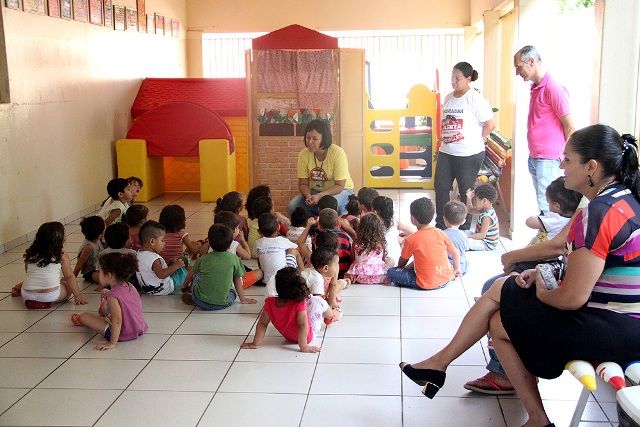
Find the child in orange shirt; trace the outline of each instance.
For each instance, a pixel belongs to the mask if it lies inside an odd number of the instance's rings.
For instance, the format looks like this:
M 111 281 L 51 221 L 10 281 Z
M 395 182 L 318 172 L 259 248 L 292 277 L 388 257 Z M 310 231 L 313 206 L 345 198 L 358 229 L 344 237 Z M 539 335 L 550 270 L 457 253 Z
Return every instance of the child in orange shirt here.
M 435 209 L 433 203 L 427 198 L 419 198 L 410 204 L 411 223 L 416 226 L 419 230 L 405 239 L 404 246 L 397 267 L 389 269 L 387 273 L 388 278 L 399 286 L 422 290 L 436 289 L 445 286 L 452 278 L 460 276 L 460 257 L 456 249 L 444 232 L 430 225 L 435 215 Z M 408 259 L 413 255 L 415 263 L 407 265 Z M 447 254 L 451 255 L 453 262 L 453 269 L 449 261 Z

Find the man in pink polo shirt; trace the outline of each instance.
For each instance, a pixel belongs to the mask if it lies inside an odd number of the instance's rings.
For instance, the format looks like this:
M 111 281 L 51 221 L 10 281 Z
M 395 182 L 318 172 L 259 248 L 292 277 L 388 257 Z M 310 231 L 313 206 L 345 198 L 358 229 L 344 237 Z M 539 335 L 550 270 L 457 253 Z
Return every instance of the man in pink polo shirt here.
M 552 79 L 543 66 L 540 55 L 534 46 L 524 46 L 514 56 L 514 63 L 516 74 L 522 77 L 524 81 L 531 81 L 531 95 L 527 126 L 528 130 L 527 136 L 530 155 L 529 156 L 528 166 L 536 192 L 539 211 L 546 213 L 549 209 L 545 194 L 546 187 L 554 180 L 563 174 L 559 168 L 566 141 L 574 130 L 574 126 L 570 114 L 568 94 L 565 88 Z

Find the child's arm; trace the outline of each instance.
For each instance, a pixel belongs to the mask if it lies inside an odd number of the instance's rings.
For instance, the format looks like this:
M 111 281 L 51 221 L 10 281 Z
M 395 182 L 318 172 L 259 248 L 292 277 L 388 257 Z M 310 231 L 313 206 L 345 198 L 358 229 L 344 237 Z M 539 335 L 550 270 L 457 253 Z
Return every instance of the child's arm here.
M 184 263 L 182 259 L 178 259 L 172 262 L 167 268 L 163 268 L 161 264 L 161 260 L 157 258 L 152 265 L 152 269 L 158 278 L 163 279 L 168 277 L 180 268 L 184 267 Z
M 296 317 L 298 333 L 298 342 L 301 352 L 308 353 L 315 353 L 319 352 L 322 348 L 315 346 L 310 346 L 307 342 L 308 330 L 309 326 L 308 322 L 307 311 L 303 310 L 297 313 Z
M 181 290 L 185 290 L 189 289 L 194 276 L 194 272 L 192 267 L 188 267 L 188 272 L 185 278 L 181 287 Z
M 105 220 L 105 229 L 121 214 L 121 210 L 118 208 L 111 210 L 108 217 Z
M 109 308 L 111 324 L 110 327 L 110 331 L 111 333 L 109 341 L 96 345 L 95 349 L 100 351 L 115 348 L 118 341 L 122 326 L 122 315 L 121 308 L 117 299 L 111 297 L 107 297 L 107 304 Z
M 405 268 L 406 264 L 407 266 L 408 259 L 400 257 L 398 261 L 397 269 L 398 268 Z
M 265 336 L 267 327 L 270 322 L 270 320 L 265 310 L 263 310 L 259 318 L 253 342 L 249 343 L 243 343 L 240 348 L 247 349 L 257 349 L 261 344 Z
M 78 257 L 78 259 L 74 269 L 73 268 L 73 273 L 74 277 L 77 277 L 78 273 L 80 272 L 86 263 L 90 255 L 91 255 L 92 249 L 90 245 L 86 245 L 81 251 Z
M 203 244 L 202 243 L 198 251 L 198 256 L 202 256 L 208 253 L 208 251 L 210 247 L 208 240 L 206 238 Z
M 244 260 L 248 260 L 251 259 L 251 253 L 250 248 L 244 237 L 243 233 L 241 231 L 238 236 L 238 240 L 239 244 L 236 249 L 236 253 L 240 258 Z
M 398 230 L 406 236 L 408 236 L 416 232 L 416 230 L 413 226 L 401 223 L 398 223 L 397 226 Z
M 244 293 L 242 277 L 234 277 L 234 284 L 236 292 L 238 295 L 239 299 L 242 304 L 256 304 L 257 300 L 253 298 L 249 298 L 244 296 Z
M 473 203 L 474 193 L 471 189 L 467 189 L 466 194 L 466 206 L 469 214 L 476 214 L 480 213 L 480 211 L 474 207 Z
M 355 231 L 347 219 L 341 217 L 339 218 L 338 219 L 338 223 L 341 229 L 347 233 L 352 239 L 356 239 L 356 233 Z
M 298 250 L 300 254 L 305 260 L 309 260 L 311 255 L 311 251 L 309 249 L 306 245 L 306 240 L 308 236 L 310 228 L 314 225 L 317 224 L 317 220 L 312 217 L 307 220 L 307 223 L 304 229 L 296 243 L 298 244 Z
M 182 241 L 185 245 L 189 254 L 191 255 L 195 255 L 199 253 L 199 251 L 201 244 L 196 241 L 191 240 L 191 239 L 188 234 L 187 234 L 183 236 Z
M 482 219 L 480 231 L 470 234 L 469 237 L 470 238 L 477 240 L 481 240 L 486 237 L 486 234 L 490 226 L 491 221 L 490 217 L 487 216 Z
M 447 251 L 448 253 L 451 257 L 453 261 L 454 275 L 456 277 L 460 277 L 462 274 L 460 266 L 460 255 L 457 249 L 451 244 L 451 246 L 447 245 Z
M 542 231 L 546 231 L 539 217 L 540 216 L 532 216 L 527 218 L 525 223 L 527 227 L 537 230 Z
M 66 252 L 63 252 L 61 260 L 61 265 L 62 273 L 69 291 L 74 295 L 74 302 L 76 305 L 87 304 L 87 301 L 83 297 L 80 292 L 80 290 L 76 280 L 76 277 L 73 273 L 69 257 Z

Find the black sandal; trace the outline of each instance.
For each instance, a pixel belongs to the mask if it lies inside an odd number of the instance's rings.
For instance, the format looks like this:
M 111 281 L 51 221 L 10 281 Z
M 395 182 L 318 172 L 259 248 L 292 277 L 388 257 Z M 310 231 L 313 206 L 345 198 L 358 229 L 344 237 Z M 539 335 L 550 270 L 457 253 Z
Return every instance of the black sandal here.
M 415 383 L 422 387 L 422 393 L 431 400 L 444 384 L 446 377 L 446 372 L 429 369 L 418 369 L 414 368 L 409 364 L 405 362 L 401 362 L 399 366 L 404 374 Z

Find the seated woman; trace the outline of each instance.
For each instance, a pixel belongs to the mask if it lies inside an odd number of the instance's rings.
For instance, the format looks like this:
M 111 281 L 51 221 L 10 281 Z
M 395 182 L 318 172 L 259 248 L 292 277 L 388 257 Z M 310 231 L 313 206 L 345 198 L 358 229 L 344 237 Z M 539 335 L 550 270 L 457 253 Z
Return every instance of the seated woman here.
M 308 123 L 306 127 L 304 140 L 306 148 L 301 151 L 298 156 L 298 186 L 300 194 L 291 200 L 288 206 L 289 216 L 297 206 L 304 207 L 311 216 L 318 216 L 317 202 L 325 195 L 331 195 L 338 200 L 338 211 L 341 215 L 345 213 L 349 195 L 353 194 L 354 185 L 349 173 L 347 157 L 344 151 L 341 147 L 332 144 L 332 137 L 330 127 L 327 122 L 315 119 Z
M 490 330 L 495 349 L 529 416 L 526 426 L 544 426 L 549 424 L 536 383 L 536 376 L 551 379 L 561 375 L 567 362 L 575 359 L 594 360 L 610 360 L 623 365 L 640 358 L 640 313 L 640 283 L 633 279 L 640 273 L 640 254 L 636 249 L 640 241 L 640 172 L 638 168 L 638 150 L 636 140 L 629 135 L 620 136 L 614 129 L 604 125 L 594 125 L 572 133 L 566 146 L 561 167 L 564 171 L 566 187 L 580 192 L 590 200 L 590 204 L 573 218 L 567 240 L 566 273 L 560 287 L 548 291 L 538 268 L 497 280 L 469 311 L 451 342 L 442 350 L 426 360 L 412 365 L 401 363 L 402 372 L 418 384 L 424 386 L 423 393 L 431 399 L 444 383 L 447 366 Z

